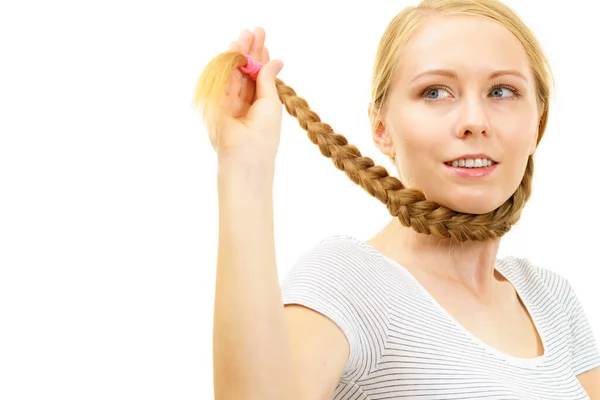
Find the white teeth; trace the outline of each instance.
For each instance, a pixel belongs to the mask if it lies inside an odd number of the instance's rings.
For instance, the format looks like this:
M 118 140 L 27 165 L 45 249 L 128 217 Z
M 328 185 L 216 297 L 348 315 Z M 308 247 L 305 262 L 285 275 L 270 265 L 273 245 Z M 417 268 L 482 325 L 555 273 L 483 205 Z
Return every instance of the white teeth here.
M 476 159 L 465 159 L 455 160 L 451 162 L 452 167 L 480 168 L 490 166 L 494 163 L 489 159 L 482 159 L 478 158 Z

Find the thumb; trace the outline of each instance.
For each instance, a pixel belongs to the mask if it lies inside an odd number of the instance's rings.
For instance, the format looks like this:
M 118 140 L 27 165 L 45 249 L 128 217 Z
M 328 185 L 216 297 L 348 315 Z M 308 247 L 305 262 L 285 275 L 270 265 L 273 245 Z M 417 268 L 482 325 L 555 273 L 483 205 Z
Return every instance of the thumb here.
M 277 75 L 283 67 L 283 62 L 279 60 L 272 60 L 263 65 L 258 75 L 256 83 L 257 99 L 264 98 L 269 98 L 279 102 L 279 97 L 276 86 L 275 79 Z

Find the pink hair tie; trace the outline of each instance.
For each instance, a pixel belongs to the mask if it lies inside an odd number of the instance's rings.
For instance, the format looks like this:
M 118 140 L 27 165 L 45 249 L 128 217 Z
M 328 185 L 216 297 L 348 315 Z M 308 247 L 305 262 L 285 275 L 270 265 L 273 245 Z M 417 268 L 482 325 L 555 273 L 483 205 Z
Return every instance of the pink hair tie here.
M 254 60 L 249 56 L 248 55 L 246 56 L 247 62 L 246 66 L 239 67 L 240 69 L 243 73 L 247 73 L 253 80 L 256 80 L 258 75 L 260 71 L 263 66 L 262 64 Z

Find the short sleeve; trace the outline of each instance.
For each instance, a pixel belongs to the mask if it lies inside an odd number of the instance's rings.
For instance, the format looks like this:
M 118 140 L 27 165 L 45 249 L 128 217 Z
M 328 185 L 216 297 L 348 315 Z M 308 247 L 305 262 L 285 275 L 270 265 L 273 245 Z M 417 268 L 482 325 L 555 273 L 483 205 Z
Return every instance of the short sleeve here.
M 347 338 L 350 348 L 350 355 L 345 367 L 342 379 L 354 381 L 360 378 L 378 359 L 385 345 L 389 323 L 389 280 L 386 269 L 381 265 L 381 261 L 374 257 L 357 240 L 346 237 L 329 237 L 300 257 L 283 279 L 281 290 L 284 304 L 298 304 L 311 309 L 325 316 L 338 326 Z
M 564 311 L 571 339 L 571 366 L 575 376 L 600 366 L 600 355 L 595 337 L 585 311 L 574 289 L 568 280 L 564 277 L 556 273 L 546 269 L 538 268 L 547 288 L 551 291 Z
M 594 333 L 591 328 L 590 323 L 579 299 L 571 285 L 566 281 L 566 291 L 564 300 L 573 341 L 573 349 L 571 362 L 575 376 L 600 366 L 600 355 Z

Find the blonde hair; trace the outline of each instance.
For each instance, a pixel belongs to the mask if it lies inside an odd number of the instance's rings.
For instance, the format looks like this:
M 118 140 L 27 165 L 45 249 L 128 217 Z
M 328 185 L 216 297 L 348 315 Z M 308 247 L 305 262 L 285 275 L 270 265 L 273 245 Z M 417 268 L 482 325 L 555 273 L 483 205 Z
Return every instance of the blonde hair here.
M 289 114 L 297 118 L 302 128 L 307 131 L 309 139 L 318 146 L 323 155 L 332 159 L 335 166 L 346 173 L 349 178 L 387 206 L 391 215 L 398 218 L 403 225 L 421 233 L 464 241 L 474 240 L 483 241 L 503 236 L 519 220 L 522 210 L 531 194 L 533 173 L 533 156 L 530 156 L 521 183 L 513 195 L 497 209 L 485 214 L 471 214 L 461 213 L 426 199 L 422 191 L 407 188 L 396 178 L 390 175 L 384 167 L 375 165 L 372 159 L 363 156 L 355 146 L 350 144 L 344 136 L 335 133 L 329 125 L 322 122 L 317 114 L 309 108 L 308 103 L 297 95 L 295 91 L 277 77 L 276 84 L 280 99 Z M 512 32 L 522 44 L 528 57 L 534 78 L 540 115 L 538 144 L 547 126 L 552 75 L 550 67 L 535 36 L 512 9 L 496 0 L 423 0 L 418 6 L 405 8 L 390 22 L 379 43 L 372 78 L 372 101 L 375 115 L 384 115 L 387 98 L 387 93 L 398 67 L 399 54 L 428 17 L 435 14 L 480 16 L 498 22 Z M 207 122 L 225 88 L 234 69 L 244 65 L 246 60 L 243 54 L 232 52 L 226 52 L 214 58 L 205 69 L 199 80 L 195 100 Z M 373 118 L 371 124 L 378 122 Z

